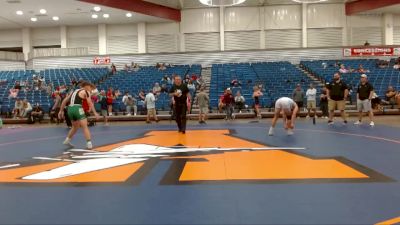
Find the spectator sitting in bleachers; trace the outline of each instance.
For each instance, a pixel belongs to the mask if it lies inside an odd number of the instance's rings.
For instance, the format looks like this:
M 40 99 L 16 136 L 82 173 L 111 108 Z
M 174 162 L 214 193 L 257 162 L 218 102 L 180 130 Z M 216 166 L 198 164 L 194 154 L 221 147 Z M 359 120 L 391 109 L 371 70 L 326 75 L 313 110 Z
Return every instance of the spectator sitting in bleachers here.
M 237 79 L 236 78 L 231 81 L 231 86 L 233 87 L 237 87 L 241 86 L 241 82 Z
M 40 123 L 44 116 L 44 112 L 42 108 L 40 107 L 39 103 L 36 103 L 32 109 L 32 110 L 29 116 L 30 118 L 30 122 L 31 120 L 33 124 L 36 120 L 38 120 L 39 124 Z
M 26 118 L 31 111 L 32 111 L 32 107 L 30 103 L 26 100 L 28 99 L 24 99 L 22 103 L 22 111 L 21 109 L 20 117 L 25 118 Z
M 383 69 L 388 67 L 389 66 L 389 62 L 385 60 L 378 60 L 378 61 L 376 65 L 378 68 Z
M 12 112 L 13 116 L 13 118 L 19 118 L 21 114 L 23 108 L 23 104 L 21 100 L 19 99 L 20 98 L 16 99 L 14 106 L 14 108 Z
M 144 90 L 140 90 L 139 95 L 138 93 L 139 101 L 140 101 L 144 102 L 145 100 L 145 94 Z
M 357 72 L 360 73 L 364 74 L 365 73 L 369 73 L 370 71 L 366 69 L 365 70 L 362 64 L 360 64 L 358 69 Z
M 242 113 L 242 110 L 246 108 L 245 105 L 245 98 L 242 96 L 240 91 L 237 91 L 236 94 L 234 101 L 235 101 L 235 105 L 238 110 L 239 113 Z
M 131 71 L 131 67 L 129 67 L 127 63 L 126 65 L 125 63 L 124 70 L 127 72 Z
M 128 104 L 128 99 L 133 97 L 128 93 L 130 92 L 126 91 L 122 99 L 122 103 L 126 106 L 127 116 L 130 116 L 131 114 L 131 108 L 127 108 L 129 107 Z
M 111 68 L 111 74 L 114 75 L 117 73 L 117 70 L 115 65 L 113 64 L 115 63 L 112 63 Z
M 399 69 L 400 71 L 400 60 L 398 60 L 400 59 L 396 60 L 395 65 L 394 63 L 393 69 Z
M 16 89 L 13 88 L 9 90 L 9 99 L 13 99 L 17 98 L 19 91 L 20 90 Z
M 158 82 L 156 82 L 153 87 L 152 89 L 155 96 L 159 96 L 161 93 L 162 88 L 160 86 Z
M 132 115 L 132 108 L 133 110 L 133 114 L 135 117 L 137 114 L 137 102 L 135 98 L 131 96 L 129 96 L 126 101 L 126 105 L 127 115 L 130 116 Z
M 349 73 L 352 72 L 348 69 L 346 69 L 344 64 L 341 64 L 339 71 L 339 72 L 343 74 L 345 73 Z
M 14 87 L 14 89 L 21 90 L 21 86 L 19 81 L 16 81 Z
M 393 87 L 394 86 L 389 86 L 387 90 L 385 96 L 385 100 L 381 102 L 386 105 L 391 105 L 393 109 L 394 107 L 397 103 L 397 101 L 396 97 L 399 96 L 399 95 Z
M 158 63 L 157 62 L 156 67 L 159 71 L 163 71 L 167 69 L 166 65 L 164 64 L 166 63 Z

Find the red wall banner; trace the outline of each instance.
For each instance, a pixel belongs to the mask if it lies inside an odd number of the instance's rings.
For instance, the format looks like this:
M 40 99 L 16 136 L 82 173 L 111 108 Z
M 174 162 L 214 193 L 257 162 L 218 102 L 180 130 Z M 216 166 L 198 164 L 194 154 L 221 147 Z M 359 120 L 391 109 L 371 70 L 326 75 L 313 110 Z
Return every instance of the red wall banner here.
M 108 57 L 98 57 L 96 56 L 93 60 L 93 64 L 95 65 L 110 64 L 111 62 L 111 61 L 110 57 L 106 56 Z
M 370 56 L 400 56 L 400 47 L 395 47 L 397 48 L 391 47 L 361 47 L 357 48 L 344 48 L 343 51 L 343 56 L 347 57 L 351 57 Z

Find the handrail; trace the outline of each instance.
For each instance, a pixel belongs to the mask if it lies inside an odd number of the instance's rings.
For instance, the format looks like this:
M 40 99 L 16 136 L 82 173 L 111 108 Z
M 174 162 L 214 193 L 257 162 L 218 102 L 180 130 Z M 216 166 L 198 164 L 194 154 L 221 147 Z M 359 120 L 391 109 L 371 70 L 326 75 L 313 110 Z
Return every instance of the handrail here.
M 12 52 L 4 51 L 0 51 L 0 59 L 2 60 L 19 61 L 24 61 L 24 54 L 19 52 Z

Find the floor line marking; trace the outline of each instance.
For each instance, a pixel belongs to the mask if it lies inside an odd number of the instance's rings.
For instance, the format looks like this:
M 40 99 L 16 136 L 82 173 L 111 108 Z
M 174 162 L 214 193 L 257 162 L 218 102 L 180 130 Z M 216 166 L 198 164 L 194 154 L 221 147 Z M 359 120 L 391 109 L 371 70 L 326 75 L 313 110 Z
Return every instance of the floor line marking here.
M 381 222 L 374 224 L 377 225 L 393 225 L 399 223 L 400 223 L 400 217 L 396 217 L 396 218 L 391 219 Z

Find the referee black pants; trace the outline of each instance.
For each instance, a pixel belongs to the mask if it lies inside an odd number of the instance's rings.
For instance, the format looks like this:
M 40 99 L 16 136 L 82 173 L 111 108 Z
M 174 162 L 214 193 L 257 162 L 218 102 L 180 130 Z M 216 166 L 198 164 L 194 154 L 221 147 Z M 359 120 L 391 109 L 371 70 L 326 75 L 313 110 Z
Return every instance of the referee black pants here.
M 187 108 L 186 104 L 176 104 L 175 107 L 175 113 L 176 121 L 179 131 L 186 131 L 186 118 Z

